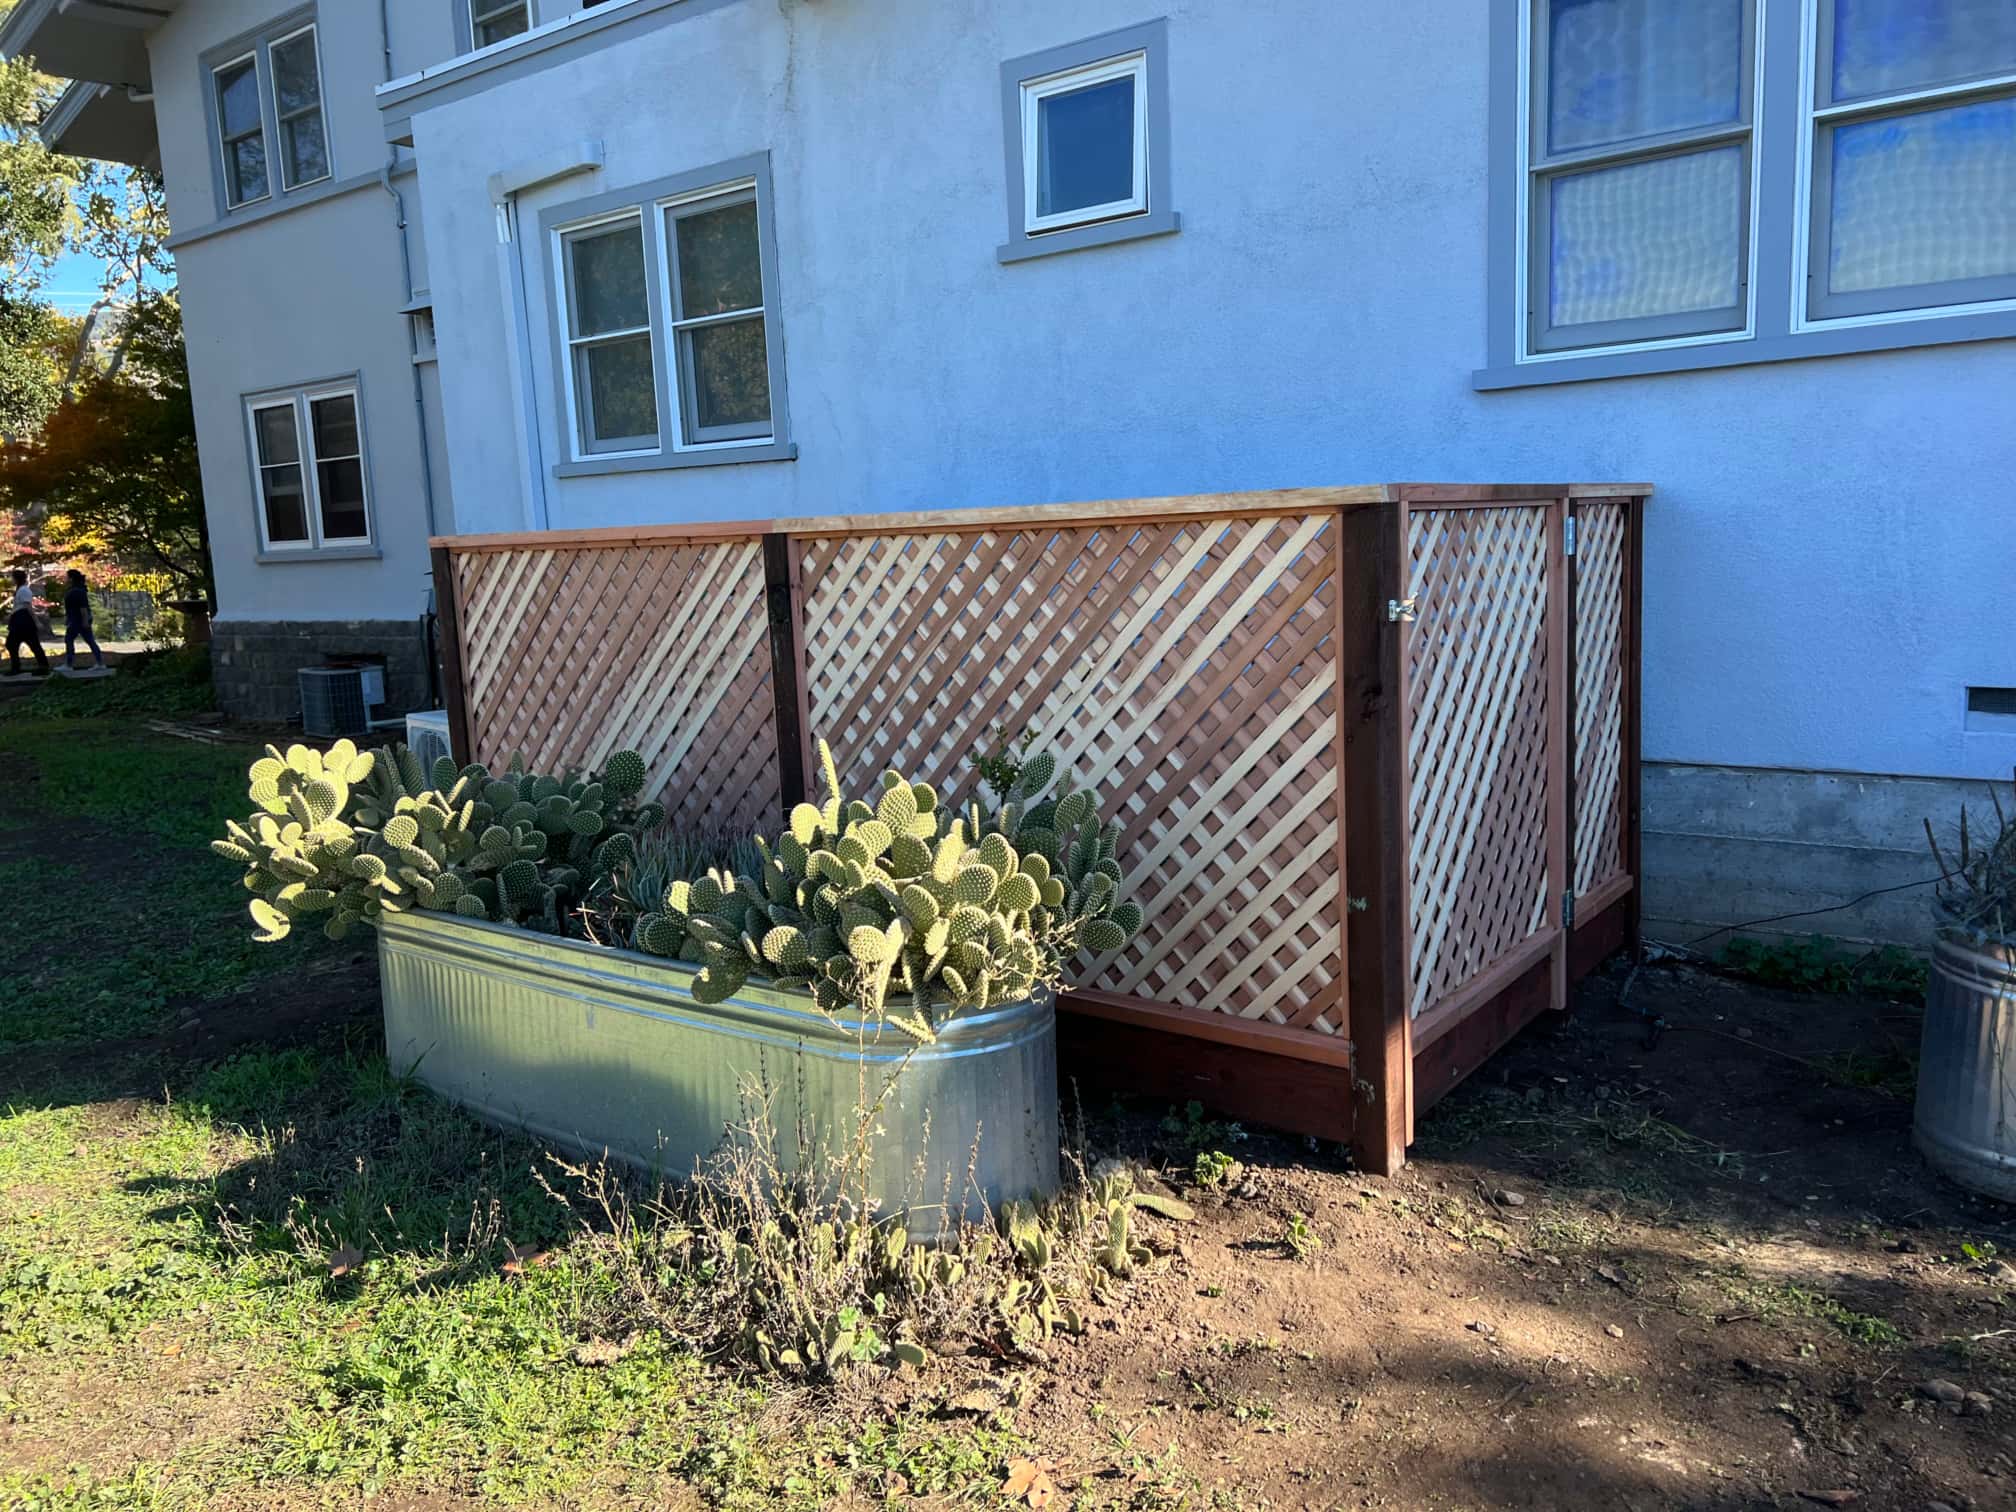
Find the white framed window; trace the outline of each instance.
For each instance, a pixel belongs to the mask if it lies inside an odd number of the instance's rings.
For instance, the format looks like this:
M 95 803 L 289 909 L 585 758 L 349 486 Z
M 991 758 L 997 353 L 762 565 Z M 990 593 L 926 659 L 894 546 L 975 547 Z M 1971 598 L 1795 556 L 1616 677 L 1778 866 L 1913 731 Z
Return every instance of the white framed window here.
M 359 387 L 353 379 L 247 397 L 245 405 L 260 543 L 264 553 L 274 555 L 367 549 L 373 545 L 368 475 Z
M 472 46 L 479 49 L 527 32 L 533 25 L 530 0 L 469 0 Z
M 1148 70 L 1145 50 L 1089 66 L 1021 82 L 1021 103 L 1025 233 L 1033 235 L 1147 212 L 1149 203 Z
M 554 306 L 554 367 L 562 436 L 562 473 L 791 456 L 786 433 L 781 335 L 774 308 L 775 251 L 770 224 L 767 159 L 758 157 L 547 210 L 540 219 L 549 250 Z
M 1808 0 L 1802 94 L 1807 125 L 1801 145 L 1805 300 L 1798 317 L 1806 324 L 1990 307 L 2016 298 L 2016 5 L 2007 0 Z
M 269 198 L 268 155 L 256 51 L 231 60 L 211 71 L 222 161 L 225 202 L 233 208 Z
M 319 56 L 319 33 L 312 4 L 204 55 L 208 84 L 204 99 L 214 141 L 218 207 L 221 215 L 331 180 L 333 172 Z
M 1749 330 L 1755 155 L 1757 0 L 1532 0 L 1526 30 L 1528 101 L 1522 171 L 1526 184 L 1521 242 L 1526 303 L 1525 350 L 1534 354 L 1745 333 Z
M 317 28 L 311 24 L 268 44 L 283 183 L 290 190 L 330 177 L 330 167 L 317 42 Z
M 657 366 L 642 214 L 632 213 L 563 230 L 558 241 L 568 351 L 565 372 L 576 454 L 652 452 L 658 448 L 660 432 L 656 372 Z

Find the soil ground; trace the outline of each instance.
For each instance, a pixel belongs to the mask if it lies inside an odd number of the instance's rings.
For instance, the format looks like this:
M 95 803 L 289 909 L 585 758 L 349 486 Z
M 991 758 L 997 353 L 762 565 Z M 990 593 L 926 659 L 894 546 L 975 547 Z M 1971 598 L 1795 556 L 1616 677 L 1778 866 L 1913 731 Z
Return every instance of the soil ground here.
M 368 1082 L 377 1003 L 374 961 L 348 948 L 228 972 L 214 987 L 162 988 L 149 1018 L 78 1034 L 19 1033 L 0 1076 L 0 1111 L 26 1129 L 0 1173 L 0 1301 L 58 1316 L 52 1256 L 88 1242 L 104 1192 L 171 1197 L 130 1222 L 168 1226 L 167 1259 L 105 1293 L 107 1337 L 0 1332 L 0 1504 L 28 1507 L 359 1505 L 460 1510 L 507 1500 L 554 1506 L 1009 1504 L 999 1485 L 1012 1458 L 1047 1459 L 1063 1505 L 1431 1509 L 1543 1508 L 1738 1510 L 1847 1505 L 1873 1512 L 1992 1512 L 2016 1501 L 2016 1210 L 1970 1198 L 1927 1172 L 1909 1145 L 1916 1012 L 1897 1002 L 1777 992 L 1685 964 L 1607 969 L 1425 1117 L 1409 1168 L 1391 1180 L 1356 1174 L 1339 1151 L 1220 1122 L 1209 1110 L 1101 1103 L 1077 1116 L 1087 1163 L 1124 1159 L 1194 1204 L 1194 1222 L 1147 1221 L 1150 1260 L 1125 1296 L 1036 1359 L 965 1355 L 790 1403 L 788 1436 L 819 1448 L 817 1472 L 738 1480 L 716 1464 L 759 1408 L 726 1406 L 686 1450 L 603 1476 L 490 1478 L 486 1465 L 578 1450 L 524 1439 L 526 1407 L 608 1378 L 551 1353 L 525 1400 L 484 1384 L 435 1389 L 424 1360 L 354 1404 L 363 1363 L 326 1364 L 314 1350 L 482 1317 L 488 1291 L 381 1286 L 356 1318 L 332 1283 L 283 1269 L 279 1256 L 211 1260 L 218 1195 L 270 1171 L 222 1121 L 233 1076 L 246 1128 L 279 1121 L 337 1066 Z M 48 809 L 28 754 L 0 770 L 0 863 L 12 873 L 164 867 L 160 840 Z M 390 1421 L 410 1395 L 464 1436 L 435 1458 L 422 1424 L 353 1474 L 373 1414 Z M 400 1139 L 442 1141 L 443 1180 L 503 1156 L 493 1136 L 456 1146 L 402 1103 L 404 1124 L 356 1157 L 358 1172 Z M 929 1495 L 880 1446 L 902 1435 L 964 1446 Z M 162 950 L 180 926 L 159 899 L 131 916 L 108 903 L 99 927 Z M 597 1399 L 590 1426 L 619 1442 L 670 1386 Z M 163 1121 L 194 1089 L 216 1116 L 167 1158 Z M 33 996 L 59 957 L 32 939 L 13 946 L 9 978 Z M 238 1277 L 256 1260 L 266 1294 L 254 1303 L 186 1270 L 201 1263 Z M 388 1257 L 441 1265 L 386 1239 Z M 476 1412 L 461 1392 L 498 1395 Z

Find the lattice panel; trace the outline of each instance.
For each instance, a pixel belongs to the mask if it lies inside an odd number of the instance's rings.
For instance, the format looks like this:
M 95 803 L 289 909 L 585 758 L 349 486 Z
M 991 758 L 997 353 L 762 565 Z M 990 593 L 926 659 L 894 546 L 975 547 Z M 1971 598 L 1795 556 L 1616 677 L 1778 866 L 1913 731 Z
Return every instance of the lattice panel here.
M 1408 519 L 1409 581 L 1417 612 L 1406 638 L 1408 813 L 1410 900 L 1410 1011 L 1417 1016 L 1549 924 L 1548 802 L 1554 767 L 1549 758 L 1549 510 L 1542 505 L 1416 509 Z
M 1336 1034 L 1344 1027 L 1339 899 L 1335 521 L 1330 514 L 806 539 L 804 543 L 805 650 L 812 731 L 830 740 L 850 786 L 865 786 L 890 765 L 927 777 L 960 800 L 978 784 L 967 758 L 997 727 L 1030 731 L 1126 825 L 1122 853 L 1149 924 L 1126 952 L 1080 964 L 1079 983 L 1180 1007 Z
M 1625 732 L 1623 716 L 1626 594 L 1627 504 L 1584 504 L 1577 510 L 1575 710 L 1574 746 L 1575 768 L 1574 884 L 1578 899 L 1625 871 L 1623 765 Z
M 527 549 L 459 554 L 455 557 L 465 698 L 474 759 L 498 765 L 520 750 L 532 767 L 597 766 L 624 746 L 641 751 L 651 775 L 646 790 L 661 795 L 671 818 L 682 825 L 739 830 L 774 823 L 779 809 L 779 781 L 760 540 L 700 544 Z

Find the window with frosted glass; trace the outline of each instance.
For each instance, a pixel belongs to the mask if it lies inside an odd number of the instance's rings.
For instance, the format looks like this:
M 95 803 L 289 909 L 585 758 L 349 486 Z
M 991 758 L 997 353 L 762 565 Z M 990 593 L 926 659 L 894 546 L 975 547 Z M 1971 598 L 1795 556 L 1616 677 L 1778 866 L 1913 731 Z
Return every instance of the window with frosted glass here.
M 656 447 L 659 431 L 654 352 L 643 223 L 635 215 L 622 221 L 572 232 L 563 238 L 568 298 L 570 358 L 580 449 L 585 452 L 632 451 Z
M 1146 53 L 1137 52 L 1052 76 L 1023 82 L 1023 149 L 1026 232 L 1040 233 L 1146 212 L 1149 202 L 1146 108 L 1148 77 Z
M 227 203 L 234 207 L 267 197 L 269 191 L 266 140 L 256 55 L 249 55 L 214 70 L 213 79 Z
M 1535 0 L 1531 21 L 1527 344 L 1535 353 L 1740 331 L 1747 322 L 1756 25 L 1754 0 Z
M 1807 316 L 1823 320 L 2016 299 L 2016 4 L 2009 0 L 1822 0 L 1814 75 L 1811 220 L 1808 237 Z

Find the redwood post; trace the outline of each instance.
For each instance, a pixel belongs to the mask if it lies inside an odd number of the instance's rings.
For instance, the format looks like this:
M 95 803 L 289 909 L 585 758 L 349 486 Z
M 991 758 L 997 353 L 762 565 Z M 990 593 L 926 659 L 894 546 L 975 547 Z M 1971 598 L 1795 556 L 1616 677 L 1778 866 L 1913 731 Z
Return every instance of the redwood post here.
M 1343 876 L 1346 980 L 1353 1051 L 1354 1154 L 1362 1170 L 1388 1176 L 1404 1165 L 1411 1128 L 1411 1048 L 1406 996 L 1406 893 L 1403 726 L 1403 624 L 1388 618 L 1388 602 L 1405 598 L 1405 502 L 1396 498 L 1384 504 L 1344 508 L 1340 514 L 1338 585 L 1340 778 L 1345 864 Z
M 768 531 L 762 538 L 769 643 L 775 713 L 774 722 L 782 808 L 785 814 L 809 796 L 810 748 L 809 716 L 803 652 L 803 599 L 799 542 L 793 535 Z
M 437 624 L 437 650 L 441 665 L 444 703 L 452 758 L 459 767 L 473 760 L 464 683 L 457 583 L 452 550 L 445 545 L 431 544 L 430 557 Z
M 1624 792 L 1624 864 L 1632 883 L 1625 902 L 1625 940 L 1635 959 L 1642 959 L 1643 945 L 1641 929 L 1644 880 L 1641 839 L 1641 737 L 1643 532 L 1647 498 L 1637 494 L 1626 503 L 1627 527 L 1625 577 L 1623 688 L 1624 748 L 1621 761 Z

